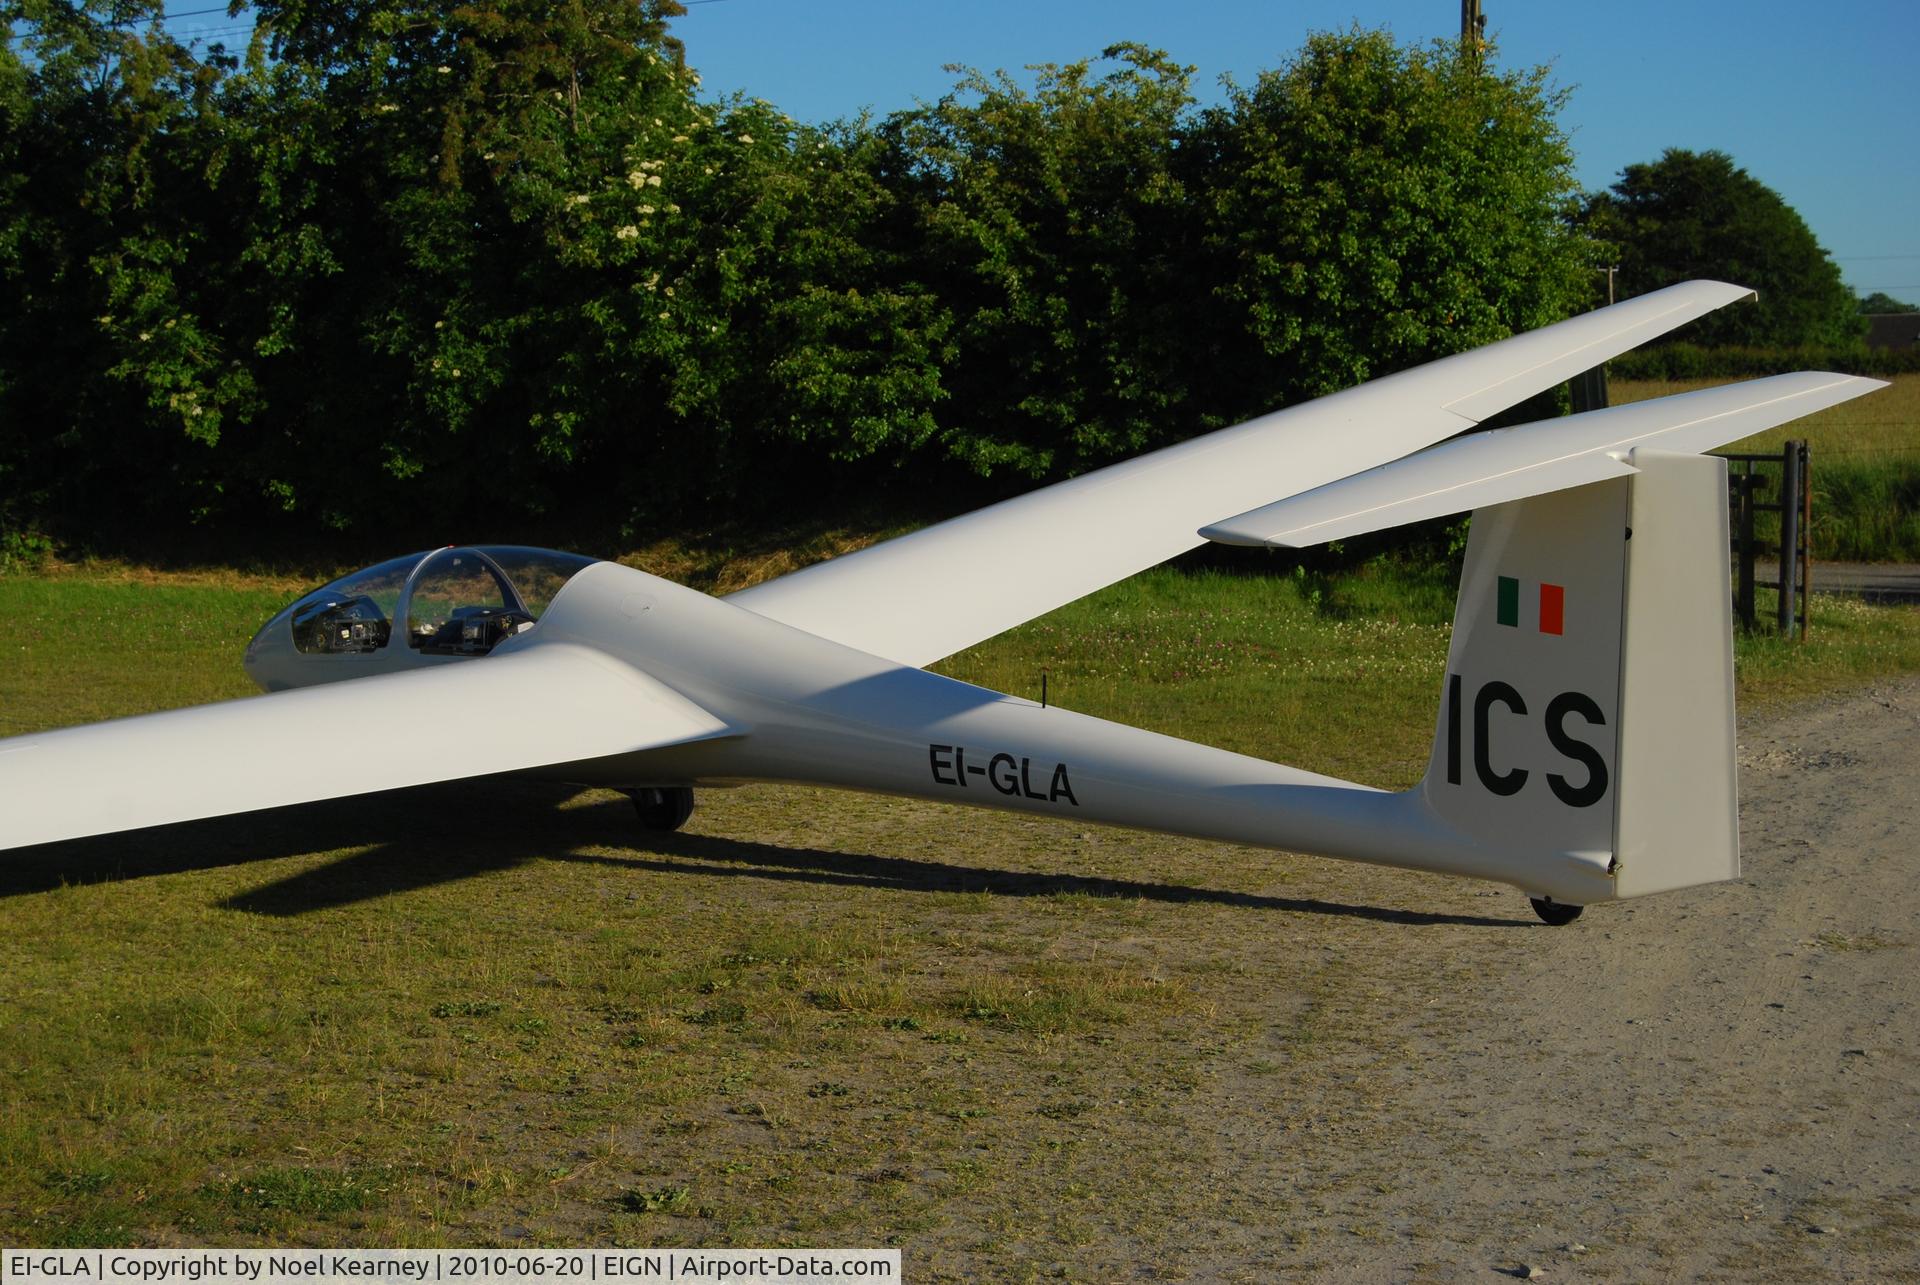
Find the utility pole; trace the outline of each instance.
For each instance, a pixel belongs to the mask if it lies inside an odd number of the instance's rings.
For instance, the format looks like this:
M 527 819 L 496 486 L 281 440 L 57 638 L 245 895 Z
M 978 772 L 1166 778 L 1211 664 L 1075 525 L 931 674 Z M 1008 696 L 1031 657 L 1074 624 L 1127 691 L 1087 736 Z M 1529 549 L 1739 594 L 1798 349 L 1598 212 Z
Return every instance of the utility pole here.
M 1569 380 L 1572 408 L 1575 414 L 1607 408 L 1610 396 L 1606 366 L 1602 364 L 1585 371 Z M 1607 274 L 1609 307 L 1615 302 L 1615 276 L 1618 271 L 1618 264 L 1597 269 Z
M 1485 44 L 1486 17 L 1482 11 L 1481 0 L 1461 0 L 1461 30 L 1460 37 L 1462 53 L 1478 64 Z

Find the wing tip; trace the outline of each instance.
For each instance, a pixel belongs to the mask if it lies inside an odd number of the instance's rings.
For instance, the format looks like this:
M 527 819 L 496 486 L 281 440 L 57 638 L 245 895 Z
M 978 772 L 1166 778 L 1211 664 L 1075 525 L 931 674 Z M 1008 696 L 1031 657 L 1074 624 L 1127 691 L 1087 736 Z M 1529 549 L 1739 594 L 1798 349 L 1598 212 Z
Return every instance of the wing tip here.
M 1198 529 L 1197 535 L 1204 540 L 1223 545 L 1254 548 L 1267 547 L 1269 538 L 1256 535 L 1227 521 Z
M 1339 529 L 1337 522 L 1324 522 L 1302 527 L 1291 528 L 1263 535 L 1255 529 L 1237 525 L 1233 519 L 1200 529 L 1198 533 L 1202 538 L 1214 543 L 1233 547 L 1279 549 L 1303 549 L 1362 532 L 1358 530 Z
M 1731 282 L 1708 278 L 1704 278 L 1678 284 L 1677 288 L 1725 296 L 1722 306 L 1728 304 L 1758 300 L 1758 290 Z

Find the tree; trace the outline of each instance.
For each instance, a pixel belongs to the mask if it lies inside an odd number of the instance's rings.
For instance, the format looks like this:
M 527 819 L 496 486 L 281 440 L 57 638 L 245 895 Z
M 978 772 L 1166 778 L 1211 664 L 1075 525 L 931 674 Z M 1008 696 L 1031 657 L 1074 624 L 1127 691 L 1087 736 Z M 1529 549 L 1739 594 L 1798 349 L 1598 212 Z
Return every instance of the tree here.
M 1686 338 L 1694 344 L 1769 347 L 1846 344 L 1863 333 L 1854 299 L 1839 270 L 1800 215 L 1774 191 L 1741 169 L 1726 152 L 1668 149 L 1657 162 L 1627 166 L 1610 191 L 1593 194 L 1586 203 L 1585 223 L 1594 237 L 1612 246 L 1624 297 L 1645 293 L 1691 278 L 1718 278 L 1757 289 L 1760 306 L 1724 309 L 1694 324 Z
M 1862 315 L 1898 314 L 1920 312 L 1920 307 L 1900 301 L 1883 292 L 1877 291 L 1859 299 L 1858 310 Z
M 953 326 L 938 439 L 945 454 L 980 475 L 1006 470 L 1031 477 L 1075 471 L 1138 450 L 1183 429 L 1186 383 L 1200 373 L 1177 360 L 1178 304 L 1187 290 L 1181 263 L 1193 211 L 1175 170 L 1191 69 L 1136 44 L 1105 49 L 1099 59 L 1035 67 L 1031 92 L 1004 71 L 990 76 L 964 67 L 955 89 L 936 103 L 886 118 L 867 157 L 893 200 L 893 214 L 877 228 L 897 265 L 936 298 Z
M 1386 32 L 1358 30 L 1313 35 L 1297 57 L 1206 113 L 1183 145 L 1184 171 L 1202 192 L 1207 255 L 1202 288 L 1209 309 L 1194 328 L 1212 354 L 1208 419 L 1227 422 L 1561 319 L 1592 298 L 1591 247 L 1567 222 L 1577 194 L 1569 143 L 1556 118 L 1565 96 L 1550 86 L 1545 70 L 1498 71 L 1446 40 L 1424 48 L 1398 46 Z
M 678 6 L 630 0 L 538 0 L 530 4 L 418 2 L 360 6 L 320 0 L 263 0 L 258 23 L 263 38 L 228 94 L 245 142 L 233 182 L 252 191 L 233 234 L 249 272 L 229 314 L 234 329 L 249 334 L 272 410 L 270 427 L 234 461 L 260 495 L 343 528 L 376 514 L 486 512 L 495 520 L 547 509 L 594 443 L 579 414 L 554 413 L 542 401 L 567 385 L 553 363 L 555 317 L 569 338 L 589 328 L 577 304 L 597 246 L 587 205 L 626 180 L 628 154 L 686 126 L 694 111 L 684 69 L 662 23 Z
M 138 513 L 146 496 L 162 492 L 183 509 L 201 509 L 215 502 L 220 482 L 208 452 L 228 415 L 248 413 L 255 396 L 245 368 L 195 305 L 222 268 L 201 221 L 206 174 L 216 166 L 221 132 L 216 89 L 229 64 L 217 53 L 200 60 L 165 33 L 157 0 L 4 0 L 0 22 L 12 37 L 0 65 L 0 110 L 6 117 L 0 163 L 0 371 L 0 505 L 26 496 L 41 511 Z
M 485 508 L 498 520 L 561 510 L 609 521 L 690 508 L 709 499 L 800 488 L 829 462 L 905 453 L 932 431 L 926 408 L 939 394 L 938 329 L 921 298 L 888 287 L 864 232 L 881 196 L 839 135 L 802 127 L 758 100 L 706 105 L 661 19 L 680 10 L 664 0 L 472 0 L 363 8 L 268 0 L 262 11 L 274 44 L 232 87 L 248 124 L 255 199 L 239 239 L 259 271 L 250 317 L 278 425 L 249 465 L 258 489 L 343 527 L 378 512 L 441 514 Z

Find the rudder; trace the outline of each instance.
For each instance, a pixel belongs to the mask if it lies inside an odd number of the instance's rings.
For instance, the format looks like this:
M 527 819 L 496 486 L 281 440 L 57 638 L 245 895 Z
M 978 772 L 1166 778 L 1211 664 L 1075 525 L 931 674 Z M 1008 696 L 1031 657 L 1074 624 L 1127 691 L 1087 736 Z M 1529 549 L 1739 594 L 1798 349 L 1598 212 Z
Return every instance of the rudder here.
M 1527 892 L 1577 905 L 1737 876 L 1734 800 L 1731 662 L 1724 461 L 1706 456 L 1639 451 L 1633 475 L 1488 507 L 1474 513 L 1434 744 L 1422 790 L 1431 810 L 1450 828 L 1538 873 Z

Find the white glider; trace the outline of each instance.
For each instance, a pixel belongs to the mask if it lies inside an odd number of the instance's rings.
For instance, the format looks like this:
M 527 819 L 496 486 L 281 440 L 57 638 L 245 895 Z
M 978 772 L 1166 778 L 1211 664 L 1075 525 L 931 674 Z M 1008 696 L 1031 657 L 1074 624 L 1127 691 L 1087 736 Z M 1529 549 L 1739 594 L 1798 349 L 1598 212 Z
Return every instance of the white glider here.
M 459 548 L 398 559 L 315 590 L 262 627 L 246 658 L 267 696 L 0 740 L 0 849 L 471 776 L 515 772 L 629 791 L 649 825 L 680 825 L 698 786 L 794 781 L 966 803 L 1502 881 L 1524 890 L 1547 922 L 1566 923 L 1586 904 L 1736 877 L 1738 867 L 1725 463 L 1696 453 L 1884 385 L 1821 372 L 1789 375 L 1494 432 L 1468 433 L 1492 414 L 1751 291 L 1700 281 L 1666 289 L 1173 446 L 719 599 L 614 563 L 522 548 Z M 1304 545 L 1470 508 L 1474 515 L 1429 770 L 1412 790 L 1386 792 L 987 691 L 919 667 L 1212 539 L 1238 544 Z M 373 729 L 340 754 L 326 750 L 340 728 Z

